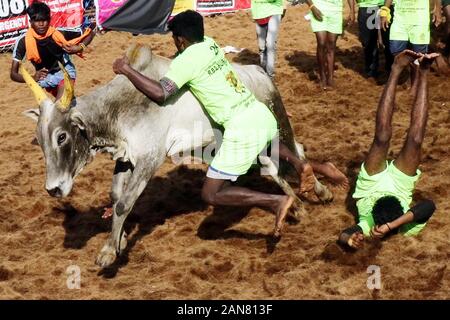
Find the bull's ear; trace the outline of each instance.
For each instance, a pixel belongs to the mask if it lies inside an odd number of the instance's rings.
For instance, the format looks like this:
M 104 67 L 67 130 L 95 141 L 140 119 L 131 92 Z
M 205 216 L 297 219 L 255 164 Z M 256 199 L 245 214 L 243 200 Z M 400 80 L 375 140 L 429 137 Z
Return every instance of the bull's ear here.
M 37 122 L 38 122 L 40 114 L 40 110 L 38 109 L 29 109 L 23 112 L 22 113 L 22 114 L 32 119 Z
M 72 109 L 71 111 L 70 118 L 72 125 L 76 126 L 81 130 L 86 130 L 86 126 L 85 124 L 84 117 L 80 112 L 75 109 Z

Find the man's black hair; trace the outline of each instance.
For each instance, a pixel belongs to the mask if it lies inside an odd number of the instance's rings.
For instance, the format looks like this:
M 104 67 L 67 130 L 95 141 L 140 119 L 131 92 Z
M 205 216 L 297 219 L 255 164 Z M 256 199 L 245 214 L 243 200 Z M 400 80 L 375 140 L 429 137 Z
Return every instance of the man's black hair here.
M 372 209 L 372 214 L 376 225 L 382 225 L 389 222 L 393 221 L 403 215 L 403 209 L 400 202 L 397 197 L 391 196 L 384 196 L 376 201 L 376 202 Z
M 44 3 L 38 1 L 34 1 L 26 10 L 26 11 L 29 16 L 31 21 L 50 21 L 51 16 L 51 12 L 49 7 Z
M 183 12 L 176 15 L 168 24 L 168 29 L 172 32 L 174 36 L 182 37 L 193 43 L 199 42 L 203 41 L 204 37 L 204 28 L 203 19 L 202 15 L 195 11 L 191 10 L 188 10 Z

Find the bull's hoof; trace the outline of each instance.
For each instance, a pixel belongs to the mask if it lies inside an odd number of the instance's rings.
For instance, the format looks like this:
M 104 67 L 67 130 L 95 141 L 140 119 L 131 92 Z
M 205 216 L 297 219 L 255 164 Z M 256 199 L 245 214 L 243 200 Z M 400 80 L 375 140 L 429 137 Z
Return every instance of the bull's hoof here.
M 105 245 L 97 257 L 96 262 L 97 265 L 103 268 L 104 268 L 108 267 L 112 265 L 116 259 L 116 250 L 108 245 Z
M 317 196 L 322 202 L 327 203 L 333 201 L 334 195 L 333 197 L 333 193 L 326 187 L 321 190 L 323 192 L 317 193 L 316 194 Z

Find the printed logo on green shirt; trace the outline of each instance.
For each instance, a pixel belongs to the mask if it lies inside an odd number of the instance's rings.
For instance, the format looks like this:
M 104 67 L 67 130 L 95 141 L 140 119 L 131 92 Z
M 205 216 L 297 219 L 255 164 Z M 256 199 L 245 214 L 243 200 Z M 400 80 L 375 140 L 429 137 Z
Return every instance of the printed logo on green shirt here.
M 237 93 L 241 93 L 241 94 L 246 92 L 245 88 L 235 75 L 233 71 L 231 71 L 226 75 L 226 79 L 235 90 Z

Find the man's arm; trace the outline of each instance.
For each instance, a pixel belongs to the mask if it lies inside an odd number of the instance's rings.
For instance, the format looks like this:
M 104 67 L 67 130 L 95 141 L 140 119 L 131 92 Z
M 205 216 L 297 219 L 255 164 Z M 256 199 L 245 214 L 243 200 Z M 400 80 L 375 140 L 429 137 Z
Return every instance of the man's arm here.
M 75 45 L 63 45 L 63 48 L 67 53 L 72 54 L 76 54 L 82 52 L 92 41 L 95 36 L 96 32 L 95 30 L 92 30 L 79 44 Z M 68 40 L 71 40 L 69 39 L 65 38 Z
M 314 5 L 312 0 L 306 0 L 306 2 L 308 5 L 311 11 L 314 16 L 318 21 L 322 21 L 323 19 L 321 11 Z
M 352 248 L 357 249 L 362 247 L 364 239 L 362 227 L 355 225 L 351 227 L 344 230 L 339 237 L 338 242 L 344 245 L 347 245 Z
M 441 11 L 442 1 L 440 0 L 435 0 L 434 3 L 435 3 L 433 11 L 433 17 L 432 21 L 435 25 L 437 27 L 441 24 L 442 20 L 442 16 Z
M 387 17 L 382 15 L 380 21 L 381 27 L 385 32 L 388 29 L 389 25 L 390 22 L 388 21 Z M 391 9 L 390 8 L 392 4 L 393 0 L 385 0 L 384 5 L 387 9 Z
M 113 65 L 113 69 L 116 74 L 121 74 L 127 77 L 133 84 L 137 89 L 159 105 L 161 105 L 167 100 L 166 94 L 163 87 L 160 82 L 154 80 L 147 77 L 139 72 L 135 70 L 130 66 L 127 58 L 123 57 L 116 60 Z
M 12 62 L 11 66 L 10 75 L 11 80 L 17 82 L 22 83 L 26 82 L 25 81 L 23 77 L 19 72 L 20 62 L 14 59 Z M 44 68 L 43 69 L 36 71 L 36 72 L 33 77 L 34 80 L 37 81 L 44 79 L 47 75 L 48 74 L 48 70 Z
M 348 2 L 349 7 L 350 11 L 349 15 L 348 22 L 349 25 L 353 25 L 356 19 L 355 16 L 355 0 L 347 0 Z
M 372 237 L 379 238 L 384 237 L 387 233 L 400 227 L 405 224 L 413 222 L 420 223 L 424 223 L 428 221 L 433 214 L 436 208 L 434 202 L 430 200 L 424 200 L 413 207 L 406 213 L 400 217 L 393 221 L 385 224 L 381 226 L 377 226 L 372 229 L 371 232 Z

